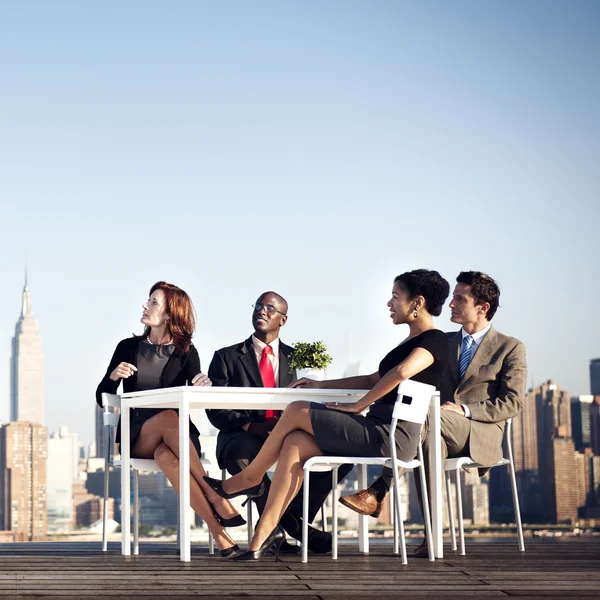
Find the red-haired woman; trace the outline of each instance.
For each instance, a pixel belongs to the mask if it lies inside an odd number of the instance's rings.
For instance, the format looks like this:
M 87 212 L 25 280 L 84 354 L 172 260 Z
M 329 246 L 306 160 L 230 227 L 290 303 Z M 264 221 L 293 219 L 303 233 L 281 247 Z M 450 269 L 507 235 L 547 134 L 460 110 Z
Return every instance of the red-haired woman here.
M 106 373 L 96 391 L 96 400 L 101 405 L 101 393 L 116 393 L 122 380 L 124 393 L 136 391 L 185 385 L 207 386 L 212 384 L 207 376 L 201 373 L 198 353 L 191 340 L 196 325 L 193 306 L 188 294 L 176 286 L 160 281 L 151 287 L 149 299 L 143 305 L 142 322 L 145 326 L 143 334 L 125 339 L 118 344 Z M 179 417 L 173 409 L 133 409 L 130 416 L 131 456 L 138 458 L 154 458 L 175 489 L 179 491 Z M 206 473 L 200 461 L 199 430 L 190 421 L 190 442 L 194 449 L 190 454 L 190 487 L 191 505 L 208 526 L 224 557 L 232 557 L 241 551 L 225 530 L 224 526 L 239 526 L 245 522 L 228 500 L 223 499 L 204 482 L 203 477 Z M 115 441 L 120 442 L 120 422 Z

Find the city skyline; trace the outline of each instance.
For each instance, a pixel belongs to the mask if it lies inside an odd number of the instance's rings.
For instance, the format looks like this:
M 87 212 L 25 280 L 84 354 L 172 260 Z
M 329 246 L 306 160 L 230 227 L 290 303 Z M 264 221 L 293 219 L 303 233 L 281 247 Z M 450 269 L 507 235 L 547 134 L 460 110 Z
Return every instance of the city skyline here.
M 0 10 L 0 48 L 10 60 L 0 61 L 2 79 L 0 164 L 3 234 L 0 240 L 0 261 L 5 283 L 0 308 L 0 415 L 10 419 L 10 341 L 19 314 L 25 257 L 45 354 L 46 424 L 52 432 L 65 424 L 86 443 L 94 438 L 94 391 L 119 340 L 141 331 L 140 312 L 152 283 L 164 278 L 189 292 L 198 312 L 196 343 L 205 372 L 215 350 L 251 335 L 250 306 L 265 289 L 275 289 L 290 301 L 289 320 L 282 332 L 284 342 L 324 340 L 334 358 L 330 376 L 341 376 L 347 365 L 349 343 L 363 373 L 376 371 L 379 360 L 406 336 L 406 328 L 391 326 L 386 305 L 395 275 L 420 267 L 437 269 L 452 285 L 459 270 L 484 270 L 498 281 L 503 295 L 492 325 L 526 343 L 530 386 L 552 379 L 574 396 L 589 393 L 589 360 L 599 357 L 600 323 L 593 308 L 600 289 L 597 191 L 600 187 L 600 4 L 591 2 L 423 2 L 260 2 L 254 6 L 235 1 L 222 5 L 181 1 L 176 7 L 134 3 L 116 4 L 87 5 L 59 0 L 51 4 L 7 2 Z M 447 303 L 436 326 L 452 332 Z
M 37 369 L 28 364 L 25 369 L 21 368 L 24 373 L 41 375 L 42 387 L 38 400 L 34 401 L 35 394 L 29 393 L 26 402 L 22 402 L 21 413 L 25 412 L 28 418 L 19 418 L 19 405 L 16 401 L 18 397 L 15 386 L 11 383 L 11 414 L 10 423 L 18 420 L 44 424 L 43 356 L 41 349 L 41 340 L 38 323 L 34 318 L 31 308 L 31 294 L 26 271 L 25 276 L 25 283 L 22 293 L 22 304 L 21 315 L 16 324 L 12 346 L 11 367 L 16 374 L 19 363 L 18 359 L 19 339 L 23 334 L 28 338 L 25 345 L 27 352 L 35 357 L 38 353 L 41 358 L 41 369 Z M 98 428 L 100 410 L 95 403 L 94 412 L 91 418 L 93 422 L 93 429 L 90 439 L 82 438 L 82 443 L 86 448 L 91 443 L 103 438 L 103 428 L 100 424 L 100 434 Z M 338 367 L 336 371 L 343 371 L 339 376 L 348 376 L 347 370 L 352 368 L 352 374 L 358 367 L 360 371 L 360 360 L 354 362 L 351 341 L 349 345 L 348 359 L 343 368 Z M 589 361 L 589 384 L 590 390 L 594 389 L 600 360 L 592 357 Z M 582 398 L 584 402 L 592 402 L 594 394 L 574 394 L 569 390 L 563 390 L 568 398 Z M 526 423 L 530 419 L 529 412 L 532 408 L 525 404 L 519 423 Z M 61 423 L 56 428 L 48 427 L 48 433 L 59 435 L 61 428 L 70 428 L 68 424 Z M 204 414 L 202 414 L 202 432 L 206 434 L 212 429 Z M 537 386 L 533 383 L 527 386 L 528 393 Z M 550 378 L 537 384 L 542 385 L 554 380 Z M 32 391 L 30 383 L 27 387 L 28 392 L 40 391 L 36 388 Z M 80 434 L 79 430 L 75 429 L 75 434 Z M 27 362 L 32 358 L 28 355 Z

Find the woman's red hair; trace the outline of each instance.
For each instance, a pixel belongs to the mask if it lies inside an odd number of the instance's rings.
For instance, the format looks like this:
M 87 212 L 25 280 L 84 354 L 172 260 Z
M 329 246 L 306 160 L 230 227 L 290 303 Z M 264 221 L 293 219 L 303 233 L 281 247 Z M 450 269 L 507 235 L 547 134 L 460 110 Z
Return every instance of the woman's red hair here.
M 162 290 L 165 294 L 169 318 L 167 326 L 177 350 L 184 352 L 188 352 L 192 343 L 192 339 L 195 329 L 195 311 L 191 300 L 188 294 L 180 288 L 176 286 L 163 281 L 159 281 L 152 286 L 149 293 L 149 297 L 157 290 Z M 146 337 L 150 334 L 151 328 L 146 326 L 142 337 Z

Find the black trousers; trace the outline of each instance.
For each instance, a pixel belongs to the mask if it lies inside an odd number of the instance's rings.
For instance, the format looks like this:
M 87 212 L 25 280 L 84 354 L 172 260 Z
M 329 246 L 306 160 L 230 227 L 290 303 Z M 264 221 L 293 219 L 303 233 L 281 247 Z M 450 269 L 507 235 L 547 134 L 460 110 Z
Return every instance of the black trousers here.
M 222 449 L 217 456 L 218 463 L 227 470 L 231 475 L 235 475 L 247 467 L 250 462 L 256 457 L 264 442 L 262 438 L 246 432 L 241 433 L 237 432 L 229 440 L 225 439 L 229 434 L 219 434 L 219 437 L 223 436 L 222 443 L 217 445 Z M 312 522 L 331 490 L 331 473 L 311 473 L 310 482 L 309 507 L 309 522 Z M 302 537 L 302 508 L 303 488 L 301 488 L 282 516 L 280 523 L 284 530 L 291 536 L 300 541 Z M 264 475 L 265 493 L 253 500 L 261 516 L 265 508 L 270 487 L 270 478 Z M 338 472 L 338 483 L 352 470 L 352 465 L 342 465 Z

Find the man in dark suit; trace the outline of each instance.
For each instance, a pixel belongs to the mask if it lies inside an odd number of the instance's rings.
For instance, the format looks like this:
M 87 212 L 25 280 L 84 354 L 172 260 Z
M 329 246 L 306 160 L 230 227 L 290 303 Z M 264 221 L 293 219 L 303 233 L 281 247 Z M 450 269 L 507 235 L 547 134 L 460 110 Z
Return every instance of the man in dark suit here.
M 255 387 L 286 387 L 294 380 L 289 368 L 288 358 L 294 349 L 280 341 L 278 333 L 287 320 L 288 305 L 284 298 L 274 292 L 269 291 L 262 294 L 255 303 L 252 315 L 253 334 L 245 341 L 219 350 L 215 353 L 209 368 L 208 375 L 214 386 Z M 241 410 L 213 410 L 206 410 L 209 421 L 219 430 L 216 452 L 219 465 L 233 475 L 241 471 L 255 458 L 278 419 L 277 411 Z M 331 477 L 328 472 L 311 476 L 309 513 L 311 522 L 331 490 Z M 282 517 L 281 524 L 287 533 L 298 540 L 302 538 L 302 492 L 300 491 Z M 325 553 L 331 551 L 331 534 L 309 527 L 308 545 L 311 552 Z M 265 492 L 254 500 L 261 515 L 266 504 L 270 482 L 269 478 L 264 476 Z M 299 552 L 299 547 L 286 544 L 284 550 L 290 552 Z M 340 479 L 346 475 L 350 469 L 340 470 Z
M 439 384 L 441 411 L 442 458 L 468 456 L 483 465 L 493 465 L 502 458 L 502 443 L 505 423 L 507 419 L 518 415 L 522 410 L 526 385 L 526 357 L 524 343 L 498 332 L 490 323 L 499 305 L 500 290 L 492 278 L 481 272 L 471 271 L 459 273 L 450 306 L 452 322 L 462 325 L 458 332 L 449 333 L 449 359 Z M 391 485 L 391 472 L 388 468 L 371 487 L 340 499 L 343 504 L 362 514 L 374 514 Z M 427 539 L 415 551 L 416 556 L 427 556 Z M 424 455 L 427 461 L 427 422 L 422 435 L 424 442 Z M 480 476 L 488 470 L 481 469 Z

